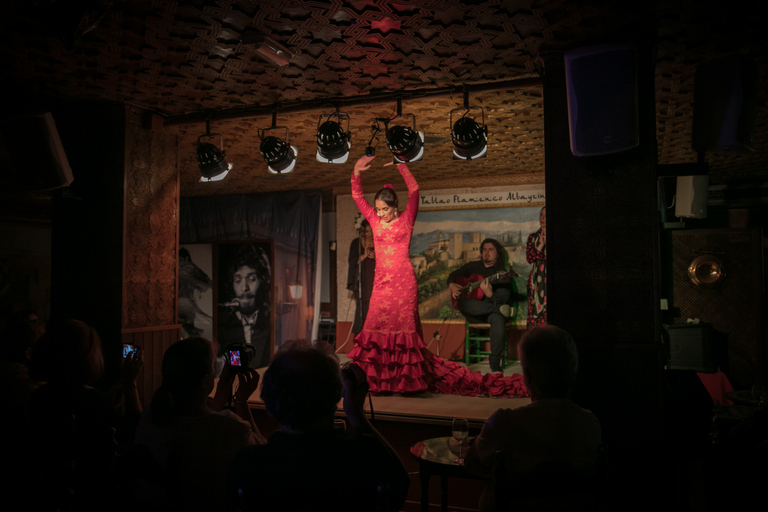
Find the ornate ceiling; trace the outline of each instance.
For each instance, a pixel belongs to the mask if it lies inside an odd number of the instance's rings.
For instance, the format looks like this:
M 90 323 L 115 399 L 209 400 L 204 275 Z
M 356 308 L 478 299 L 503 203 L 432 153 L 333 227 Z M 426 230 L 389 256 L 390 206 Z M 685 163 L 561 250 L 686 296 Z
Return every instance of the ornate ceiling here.
M 30 0 L 3 2 L 0 58 L 5 105 L 2 112 L 24 108 L 44 97 L 122 102 L 154 111 L 180 138 L 181 194 L 202 195 L 318 188 L 346 191 L 352 164 L 332 165 L 315 162 L 315 136 L 319 115 L 332 112 L 336 106 L 349 115 L 353 155 L 360 155 L 370 139 L 373 118 L 390 116 L 396 111 L 395 92 L 402 97 L 402 112 L 415 115 L 417 128 L 426 131 L 428 143 L 424 160 L 411 166 L 423 187 L 447 185 L 466 175 L 480 183 L 498 183 L 544 175 L 543 100 L 539 79 L 545 71 L 541 55 L 599 43 L 632 41 L 655 51 L 656 116 L 659 164 L 694 163 L 697 155 L 690 149 L 695 65 L 721 56 L 737 54 L 753 56 L 760 68 L 756 152 L 748 155 L 707 155 L 713 182 L 725 183 L 765 176 L 766 118 L 766 42 L 763 33 L 764 8 L 738 8 L 709 1 L 630 2 L 622 1 L 538 0 L 299 1 L 295 0 L 147 1 Z M 484 90 L 470 93 L 470 105 L 483 107 L 489 133 L 489 158 L 470 162 L 453 161 L 449 136 L 450 110 L 462 106 L 461 86 Z M 289 128 L 290 143 L 300 148 L 295 172 L 282 176 L 269 175 L 259 153 L 258 130 L 272 126 L 271 110 L 277 110 L 277 125 Z M 196 139 L 206 131 L 205 118 L 211 118 L 211 132 L 221 134 L 233 172 L 222 182 L 200 184 L 195 155 Z M 294 54 L 288 65 L 278 66 L 260 57 L 253 41 L 258 33 L 274 40 Z M 398 179 L 394 168 L 377 168 L 371 186 Z M 379 155 L 387 154 L 382 136 Z

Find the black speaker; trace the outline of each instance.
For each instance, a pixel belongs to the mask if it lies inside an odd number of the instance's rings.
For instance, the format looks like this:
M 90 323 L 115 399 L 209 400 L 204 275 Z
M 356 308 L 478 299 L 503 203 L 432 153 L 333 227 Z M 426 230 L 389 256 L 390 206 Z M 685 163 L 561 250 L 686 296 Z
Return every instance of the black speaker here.
M 744 153 L 754 151 L 754 133 L 758 108 L 757 99 L 758 68 L 756 62 L 749 57 L 738 55 L 719 59 L 701 64 L 696 67 L 694 90 L 694 108 L 692 132 L 692 147 L 696 152 L 729 153 Z
M 668 343 L 669 359 L 667 369 L 694 370 L 700 372 L 713 373 L 717 371 L 718 366 L 716 362 L 714 341 L 711 324 L 694 324 L 665 325 Z
M 612 154 L 639 146 L 638 123 L 638 100 L 636 51 L 631 45 L 607 45 L 587 47 L 567 52 L 565 59 L 568 113 L 571 151 L 576 156 L 587 156 Z

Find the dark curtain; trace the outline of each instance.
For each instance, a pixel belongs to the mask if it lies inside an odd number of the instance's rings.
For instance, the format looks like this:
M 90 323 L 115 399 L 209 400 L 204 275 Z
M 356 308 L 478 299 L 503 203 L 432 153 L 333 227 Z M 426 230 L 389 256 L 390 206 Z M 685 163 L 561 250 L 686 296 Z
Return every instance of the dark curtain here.
M 322 200 L 320 191 L 299 191 L 282 193 L 194 197 L 182 197 L 180 208 L 180 244 L 262 240 L 272 240 L 274 245 L 273 277 L 275 350 L 286 340 L 302 338 L 311 339 L 314 319 L 315 286 L 319 260 L 318 250 L 319 224 Z M 300 284 L 302 289 L 301 298 L 290 295 L 289 286 Z

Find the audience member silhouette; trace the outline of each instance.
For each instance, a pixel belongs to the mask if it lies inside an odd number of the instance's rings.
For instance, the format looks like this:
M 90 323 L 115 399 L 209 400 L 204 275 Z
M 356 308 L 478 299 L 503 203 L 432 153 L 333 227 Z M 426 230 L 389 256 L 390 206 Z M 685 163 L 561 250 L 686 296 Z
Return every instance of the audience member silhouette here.
M 29 376 L 29 364 L 32 346 L 44 332 L 44 325 L 33 310 L 23 310 L 17 312 L 12 316 L 0 337 L 0 405 L 4 419 L 0 423 L 0 437 L 6 441 L 3 451 L 2 462 L 3 478 L 2 490 L 15 493 L 20 492 L 30 492 L 31 483 L 28 476 L 34 472 L 34 465 L 29 452 L 29 443 L 32 441 L 28 435 L 28 407 L 31 394 L 38 387 L 38 383 Z
M 60 509 L 94 510 L 103 508 L 110 499 L 117 483 L 113 478 L 117 444 L 115 439 L 117 414 L 107 394 L 94 387 L 103 374 L 104 364 L 100 337 L 94 328 L 79 320 L 67 320 L 54 325 L 44 333 L 33 347 L 30 365 L 31 376 L 44 383 L 30 397 L 30 434 L 34 442 L 29 446 L 40 464 L 41 490 L 33 499 L 39 499 L 41 507 L 56 507 Z M 131 403 L 138 404 L 138 396 Z M 137 372 L 131 374 L 135 380 Z
M 408 476 L 397 455 L 366 418 L 362 407 L 369 388 L 365 373 L 358 365 L 351 364 L 340 372 L 338 361 L 330 348 L 324 344 L 313 347 L 305 341 L 287 344 L 277 355 L 265 373 L 261 395 L 267 410 L 280 424 L 280 429 L 273 434 L 266 445 L 246 448 L 238 453 L 230 469 L 228 480 L 228 502 L 231 510 L 246 511 L 298 511 L 321 510 L 348 511 L 397 511 L 404 502 L 409 484 Z M 344 398 L 343 406 L 354 436 L 333 428 L 335 411 L 342 394 Z
M 504 465 L 507 482 L 493 482 L 507 488 L 511 495 L 504 495 L 505 500 L 514 507 L 529 498 L 523 483 L 528 475 L 545 464 L 555 461 L 565 464 L 576 474 L 586 477 L 595 473 L 601 442 L 601 429 L 599 421 L 591 412 L 581 408 L 569 399 L 570 390 L 575 379 L 578 363 L 578 354 L 573 338 L 563 330 L 552 325 L 534 328 L 525 333 L 518 347 L 526 386 L 531 392 L 531 404 L 515 409 L 498 409 L 485 423 L 480 434 L 471 445 L 465 458 L 466 471 L 482 475 L 493 476 L 496 463 Z M 480 511 L 496 510 L 494 486 L 487 488 L 480 499 Z M 554 489 L 559 482 L 536 482 L 546 491 L 547 487 Z
M 162 363 L 162 384 L 153 397 L 150 406 L 141 418 L 135 443 L 146 450 L 148 458 L 147 464 L 156 464 L 165 478 L 137 481 L 137 500 L 141 505 L 166 509 L 216 511 L 224 508 L 224 492 L 226 471 L 236 452 L 245 446 L 266 443 L 252 417 L 247 401 L 258 385 L 259 376 L 255 369 L 249 368 L 242 373 L 236 373 L 226 366 L 222 370 L 213 400 L 209 405 L 208 397 L 213 390 L 217 347 L 205 338 L 192 337 L 177 342 L 166 350 Z M 235 379 L 239 384 L 234 397 L 236 414 L 224 408 L 232 397 Z M 146 467 L 147 473 L 157 467 Z
M 16 418 L 20 419 L 25 415 L 30 394 L 38 387 L 38 383 L 29 376 L 29 364 L 33 344 L 40 338 L 45 331 L 44 323 L 40 321 L 35 311 L 31 310 L 20 310 L 13 315 L 5 330 L 0 337 L 0 374 L 2 389 L 3 410 L 11 419 Z

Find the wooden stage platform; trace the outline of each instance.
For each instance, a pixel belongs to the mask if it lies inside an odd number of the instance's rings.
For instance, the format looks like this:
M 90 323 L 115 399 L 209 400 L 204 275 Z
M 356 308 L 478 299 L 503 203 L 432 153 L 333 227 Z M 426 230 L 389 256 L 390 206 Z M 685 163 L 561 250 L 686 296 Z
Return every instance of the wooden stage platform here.
M 530 404 L 530 398 L 507 398 L 473 397 L 454 395 L 424 393 L 419 395 L 409 396 L 396 395 L 386 396 L 372 396 L 370 401 L 366 400 L 366 410 L 370 412 L 372 403 L 373 419 L 406 423 L 423 423 L 437 425 L 450 425 L 452 419 L 456 417 L 468 418 L 472 427 L 479 428 L 488 417 L 499 408 L 517 408 Z M 260 398 L 261 385 L 249 399 L 250 406 L 255 409 L 264 409 L 264 405 Z M 504 369 L 504 375 L 521 374 L 522 370 L 518 362 Z M 488 363 L 484 361 L 470 366 L 470 370 L 485 373 L 489 371 Z M 349 360 L 344 354 L 338 354 L 342 364 Z M 340 402 L 338 416 L 344 416 Z M 257 370 L 263 377 L 266 368 Z

